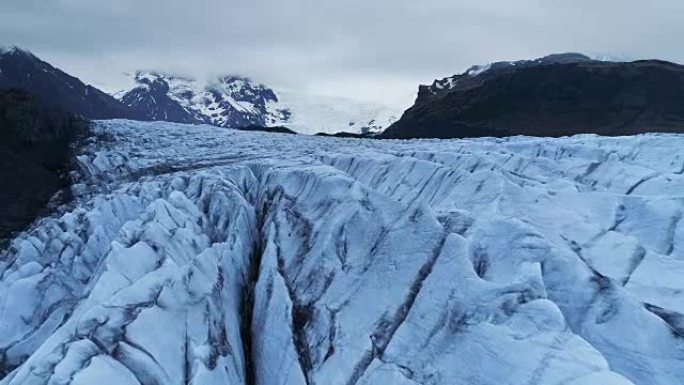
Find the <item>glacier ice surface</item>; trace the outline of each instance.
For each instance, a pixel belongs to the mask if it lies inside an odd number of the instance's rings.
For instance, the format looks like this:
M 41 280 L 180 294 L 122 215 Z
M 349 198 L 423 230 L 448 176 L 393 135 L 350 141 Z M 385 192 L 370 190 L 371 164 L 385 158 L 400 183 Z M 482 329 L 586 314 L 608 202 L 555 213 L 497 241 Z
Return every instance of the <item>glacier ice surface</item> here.
M 682 136 L 653 134 L 624 138 L 586 136 L 552 139 L 518 137 L 506 139 L 383 141 L 281 135 L 155 122 L 100 121 L 95 130 L 108 133 L 114 140 L 90 146 L 78 159 L 80 178 L 73 188 L 77 200 L 18 236 L 0 258 L 0 379 L 1 385 L 30 384 L 359 384 L 640 384 L 667 385 L 684 383 L 684 161 Z

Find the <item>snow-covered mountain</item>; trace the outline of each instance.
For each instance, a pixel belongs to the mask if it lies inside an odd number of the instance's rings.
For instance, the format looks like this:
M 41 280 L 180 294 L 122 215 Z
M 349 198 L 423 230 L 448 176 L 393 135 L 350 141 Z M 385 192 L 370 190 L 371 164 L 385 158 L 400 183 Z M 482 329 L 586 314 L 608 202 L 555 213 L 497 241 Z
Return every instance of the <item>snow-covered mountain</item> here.
M 17 237 L 0 260 L 0 384 L 137 384 L 352 385 L 401 384 L 670 385 L 684 383 L 684 199 L 683 135 L 647 135 L 618 138 L 589 136 L 555 139 L 519 137 L 506 139 L 382 141 L 311 137 L 228 130 L 209 126 L 156 122 L 102 121 L 94 128 L 108 143 L 92 145 L 78 160 L 81 171 L 74 202 Z
M 131 89 L 118 92 L 114 95 L 125 104 L 155 120 L 185 123 L 204 123 L 224 127 L 268 126 L 284 126 L 300 133 L 313 134 L 321 132 L 327 133 L 346 132 L 358 133 L 379 132 L 392 123 L 401 115 L 401 110 L 374 103 L 367 103 L 339 97 L 317 96 L 284 91 L 277 91 L 244 77 L 232 76 L 224 76 L 205 84 L 196 80 L 154 72 L 137 72 L 134 76 L 135 86 Z

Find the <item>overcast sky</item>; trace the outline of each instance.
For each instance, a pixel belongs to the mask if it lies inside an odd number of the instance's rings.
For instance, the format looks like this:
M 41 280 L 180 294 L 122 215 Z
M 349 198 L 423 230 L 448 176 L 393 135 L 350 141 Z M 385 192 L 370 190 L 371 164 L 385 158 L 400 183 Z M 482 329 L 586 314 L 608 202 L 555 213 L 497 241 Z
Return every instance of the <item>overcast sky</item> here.
M 393 102 L 415 93 L 418 84 L 461 72 L 471 65 L 499 60 L 534 58 L 550 53 L 571 51 L 629 59 L 658 58 L 684 63 L 684 0 L 500 0 L 472 1 L 446 0 L 191 0 L 0 0 L 0 43 L 28 48 L 40 57 L 94 85 L 111 90 L 124 86 L 122 73 L 143 69 L 156 69 L 202 78 L 221 73 L 246 75 L 274 87 L 303 91 Z

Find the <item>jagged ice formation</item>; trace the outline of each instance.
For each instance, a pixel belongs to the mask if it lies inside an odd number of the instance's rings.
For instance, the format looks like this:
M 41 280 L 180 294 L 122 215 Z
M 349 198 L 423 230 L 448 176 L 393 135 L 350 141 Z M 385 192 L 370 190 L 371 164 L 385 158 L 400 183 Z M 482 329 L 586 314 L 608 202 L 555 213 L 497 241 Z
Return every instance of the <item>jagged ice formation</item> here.
M 684 382 L 684 225 L 684 159 L 680 151 L 684 138 L 674 135 L 645 135 L 626 138 L 578 137 L 551 139 L 517 137 L 508 139 L 386 141 L 292 136 L 158 122 L 102 121 L 95 128 L 113 140 L 92 146 L 79 158 L 80 180 L 72 187 L 77 200 L 16 238 L 0 260 L 0 384 L 304 384 L 308 385 L 417 384 L 675 384 Z

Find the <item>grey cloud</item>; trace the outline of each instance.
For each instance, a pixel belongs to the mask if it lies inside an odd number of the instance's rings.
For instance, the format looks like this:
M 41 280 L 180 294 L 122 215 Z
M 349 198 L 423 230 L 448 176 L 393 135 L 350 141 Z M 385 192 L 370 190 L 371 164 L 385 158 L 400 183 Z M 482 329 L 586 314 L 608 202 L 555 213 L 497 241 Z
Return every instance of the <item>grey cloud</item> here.
M 501 60 L 530 58 L 554 52 L 571 51 L 636 58 L 651 57 L 682 62 L 684 58 L 678 39 L 684 31 L 684 23 L 680 23 L 684 2 L 677 0 L 658 0 L 647 3 L 632 0 L 576 1 L 547 0 L 490 1 L 400 0 L 349 0 L 345 1 L 269 0 L 242 1 L 208 0 L 187 1 L 173 0 L 3 0 L 0 4 L 0 38 L 3 43 L 24 46 L 94 84 L 113 82 L 120 73 L 140 68 L 169 70 L 202 77 L 220 73 L 240 73 L 277 86 L 365 98 L 390 98 L 397 94 L 414 92 L 419 83 L 460 72 L 472 64 Z

